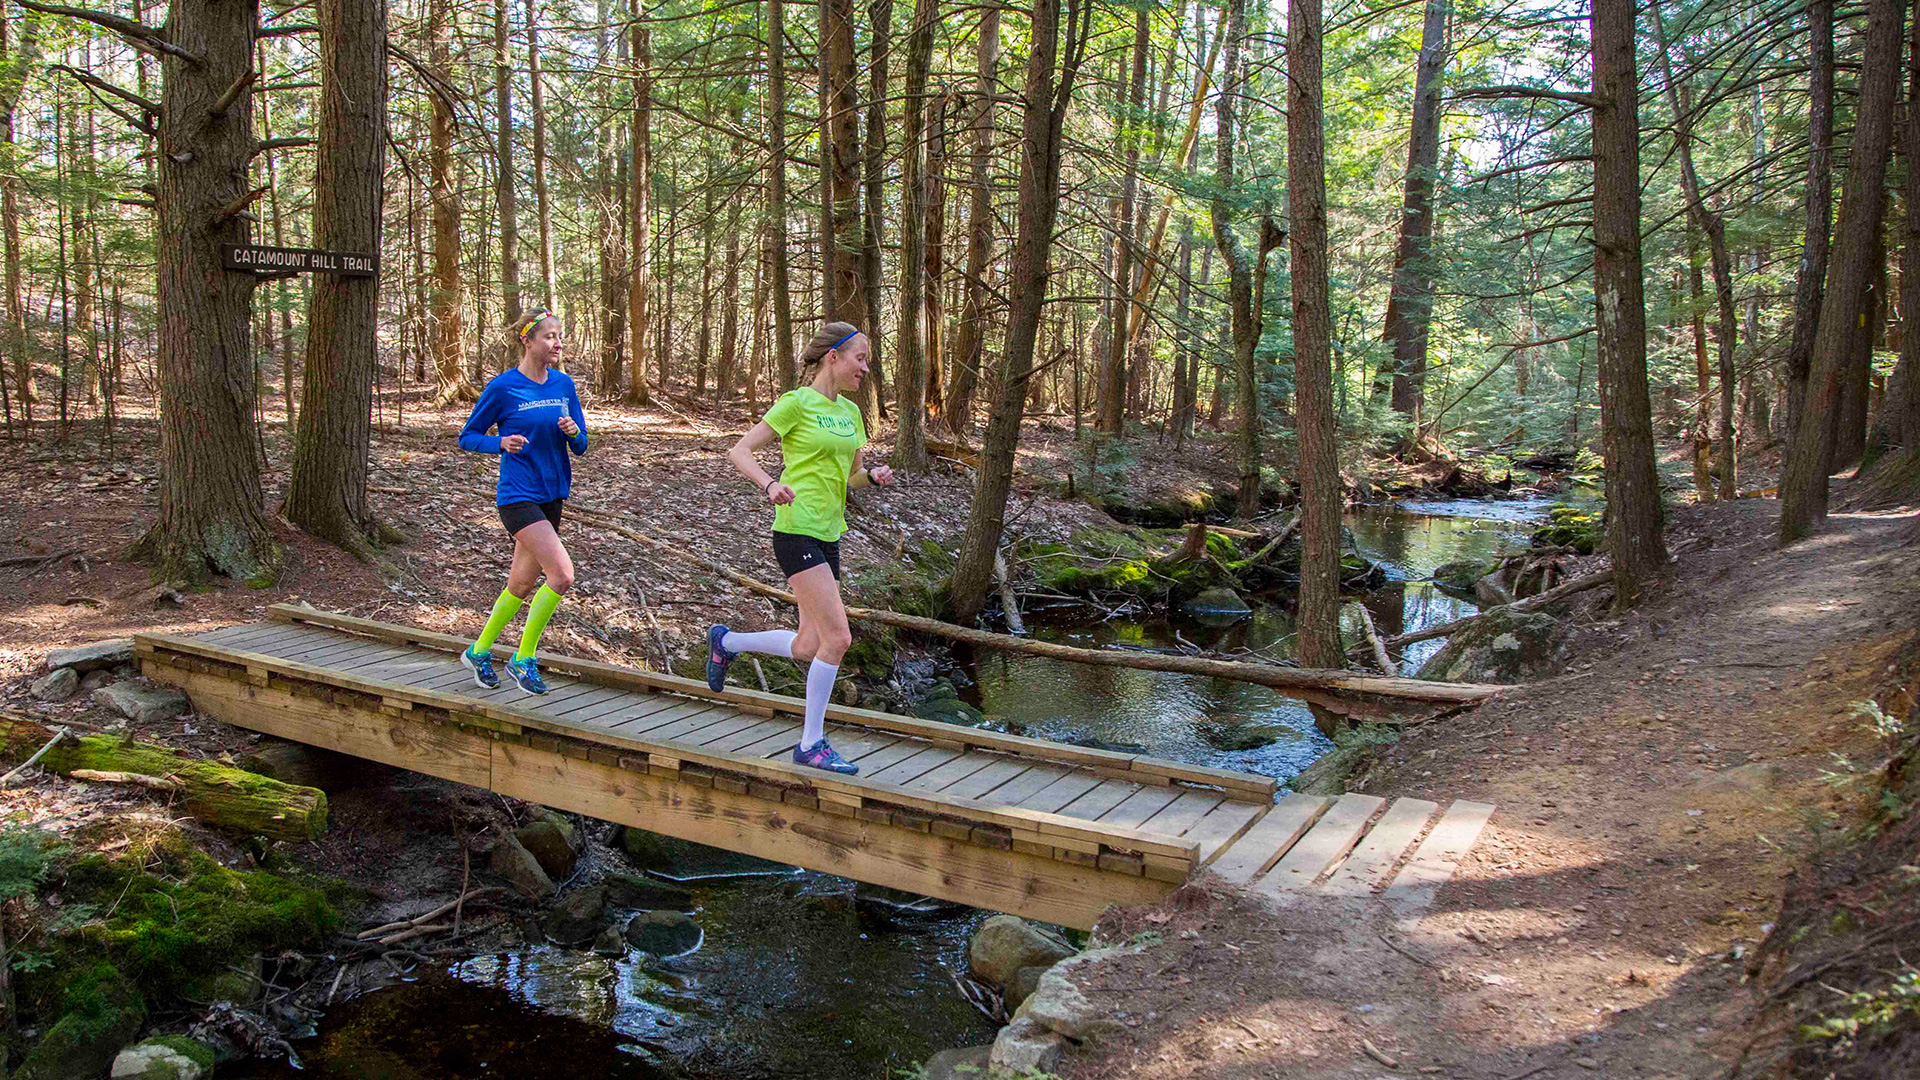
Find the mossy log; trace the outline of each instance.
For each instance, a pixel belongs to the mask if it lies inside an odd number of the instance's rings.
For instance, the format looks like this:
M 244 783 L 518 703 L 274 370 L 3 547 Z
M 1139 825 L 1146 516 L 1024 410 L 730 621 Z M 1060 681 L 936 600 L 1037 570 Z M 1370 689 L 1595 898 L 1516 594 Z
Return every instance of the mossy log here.
M 48 770 L 71 776 L 76 770 L 98 774 L 129 774 L 170 783 L 176 808 L 213 828 L 283 840 L 318 839 L 326 830 L 328 797 L 318 789 L 291 785 L 220 763 L 184 757 L 166 747 L 101 735 L 65 739 L 40 761 Z M 35 752 L 53 736 L 48 728 L 21 717 L 0 716 L 0 757 L 23 758 Z

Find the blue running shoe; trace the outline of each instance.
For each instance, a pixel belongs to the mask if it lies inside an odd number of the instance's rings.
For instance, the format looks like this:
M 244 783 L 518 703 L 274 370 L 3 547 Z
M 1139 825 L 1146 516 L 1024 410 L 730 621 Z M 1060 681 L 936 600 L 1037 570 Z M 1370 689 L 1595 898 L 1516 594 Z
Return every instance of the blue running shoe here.
M 714 693 L 723 692 L 727 670 L 738 654 L 724 649 L 721 643 L 730 629 L 723 624 L 712 624 L 708 631 L 709 655 L 706 666 L 707 684 Z
M 476 683 L 481 687 L 491 689 L 499 687 L 500 681 L 494 670 L 490 653 L 477 654 L 467 650 L 462 653 L 460 659 L 464 666 L 473 672 Z
M 524 661 L 513 659 L 508 660 L 505 665 L 506 671 L 516 682 L 520 690 L 528 694 L 541 695 L 548 693 L 549 689 L 543 680 L 537 664 L 537 658 L 531 656 Z
M 809 748 L 796 747 L 791 758 L 796 764 L 846 775 L 857 775 L 858 767 L 842 758 L 830 745 L 824 737 Z

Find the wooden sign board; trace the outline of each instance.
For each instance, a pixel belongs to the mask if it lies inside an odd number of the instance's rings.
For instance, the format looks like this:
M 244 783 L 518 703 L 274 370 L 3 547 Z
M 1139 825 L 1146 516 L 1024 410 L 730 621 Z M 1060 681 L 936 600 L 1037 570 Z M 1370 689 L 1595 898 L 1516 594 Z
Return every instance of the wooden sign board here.
M 378 255 L 259 245 L 229 245 L 220 245 L 225 269 L 273 275 L 308 272 L 339 274 L 349 276 L 376 276 L 378 272 Z

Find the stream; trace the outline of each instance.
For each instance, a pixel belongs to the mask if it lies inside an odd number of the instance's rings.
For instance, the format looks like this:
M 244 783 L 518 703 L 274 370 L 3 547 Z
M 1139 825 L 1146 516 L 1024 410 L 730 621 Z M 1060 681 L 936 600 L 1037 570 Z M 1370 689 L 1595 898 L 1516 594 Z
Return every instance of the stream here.
M 987 913 L 948 906 L 929 912 L 907 910 L 844 879 L 744 860 L 687 870 L 705 940 L 691 955 L 664 960 L 634 954 L 612 959 L 552 946 L 468 960 L 332 1008 L 315 1036 L 296 1043 L 304 1068 L 224 1070 L 222 1076 L 265 1079 L 502 1080 L 551 1075 L 650 1080 L 657 1078 L 883 1080 L 945 1048 L 991 1041 L 996 1028 L 955 992 L 950 972 L 965 972 L 968 937 Z M 1331 748 L 1303 704 L 1260 687 L 1198 676 L 1083 666 L 1019 654 L 960 654 L 949 677 L 995 725 L 1048 739 L 1131 748 L 1185 762 L 1291 778 Z M 1495 501 L 1408 500 L 1364 509 L 1345 518 L 1360 551 L 1387 567 L 1389 582 L 1361 599 L 1383 637 L 1409 632 L 1474 613 L 1475 605 L 1443 594 L 1427 578 L 1442 563 L 1521 549 L 1548 499 Z M 1220 652 L 1249 650 L 1277 660 L 1291 654 L 1292 615 L 1282 607 L 1262 606 L 1249 617 L 1097 618 L 1033 611 L 1028 620 L 1036 638 L 1084 647 L 1193 645 Z M 1433 640 L 1409 647 L 1409 674 L 1443 643 Z

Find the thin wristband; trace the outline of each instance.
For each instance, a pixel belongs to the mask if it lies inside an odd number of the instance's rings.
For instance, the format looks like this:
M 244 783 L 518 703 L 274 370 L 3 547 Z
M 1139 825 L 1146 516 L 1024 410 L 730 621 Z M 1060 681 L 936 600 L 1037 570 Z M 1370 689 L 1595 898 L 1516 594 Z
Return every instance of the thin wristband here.
M 766 495 L 774 484 L 778 483 L 778 478 L 770 478 L 766 485 L 763 488 L 763 495 Z

